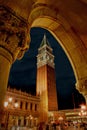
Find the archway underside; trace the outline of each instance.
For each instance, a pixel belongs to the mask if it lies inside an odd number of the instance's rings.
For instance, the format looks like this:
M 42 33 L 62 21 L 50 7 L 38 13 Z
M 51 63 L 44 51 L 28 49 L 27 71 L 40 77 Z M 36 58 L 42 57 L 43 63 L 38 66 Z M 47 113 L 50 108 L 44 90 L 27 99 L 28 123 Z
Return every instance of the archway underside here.
M 1 74 L 0 83 L 1 86 L 0 91 L 0 114 L 1 114 L 3 108 L 3 104 L 4 100 L 3 95 L 5 95 L 7 86 L 8 78 L 10 70 L 12 63 L 13 62 L 18 58 L 22 56 L 24 52 L 27 48 L 28 47 L 27 42 L 29 43 L 30 38 L 29 37 L 29 32 L 31 27 L 41 27 L 47 29 L 56 39 L 62 47 L 68 57 L 74 71 L 74 72 L 76 79 L 76 87 L 86 98 L 86 104 L 87 102 L 87 6 L 85 0 L 77 1 L 79 0 L 70 0 L 72 1 L 66 0 L 68 1 L 60 0 L 51 0 L 53 1 L 47 0 L 22 0 L 20 1 L 16 0 L 10 1 L 12 0 L 1 0 L 0 3 L 0 10 L 1 24 L 0 51 L 0 76 Z M 0 116 L 0 123 L 2 117 Z
M 87 9 L 85 2 L 85 1 L 86 0 L 79 1 L 74 0 L 70 1 L 69 0 L 65 2 L 64 0 L 62 1 L 56 1 L 58 0 L 50 1 L 44 1 L 38 0 L 32 1 L 23 1 L 23 0 L 17 4 L 13 4 L 16 3 L 15 0 L 12 1 L 10 0 L 7 3 L 7 0 L 5 0 L 3 1 L 5 2 L 1 1 L 1 4 L 4 3 L 4 5 L 9 6 L 15 13 L 23 18 L 28 24 L 29 22 L 29 28 L 34 27 L 41 27 L 46 29 L 53 34 L 53 36 L 57 39 L 64 50 L 69 59 L 74 71 L 77 83 L 77 87 L 79 90 L 80 91 L 86 94 L 87 94 L 87 90 L 86 92 L 87 86 L 87 27 L 87 19 L 86 15 Z M 84 5 L 83 2 L 83 1 L 84 1 Z M 26 11 L 25 9 L 26 7 Z
M 54 36 L 61 46 L 65 52 L 67 56 L 68 57 L 73 69 L 76 79 L 76 86 L 79 91 L 85 94 L 86 94 L 86 91 L 84 90 L 87 80 L 87 67 L 86 63 L 85 54 L 87 53 L 84 46 L 81 41 L 80 38 L 77 37 L 69 26 L 68 26 L 64 28 L 64 27 L 59 20 L 59 23 L 54 19 L 50 17 L 46 17 L 48 16 L 44 17 L 39 17 L 33 21 L 32 25 L 30 26 L 33 27 L 40 27 L 46 29 Z

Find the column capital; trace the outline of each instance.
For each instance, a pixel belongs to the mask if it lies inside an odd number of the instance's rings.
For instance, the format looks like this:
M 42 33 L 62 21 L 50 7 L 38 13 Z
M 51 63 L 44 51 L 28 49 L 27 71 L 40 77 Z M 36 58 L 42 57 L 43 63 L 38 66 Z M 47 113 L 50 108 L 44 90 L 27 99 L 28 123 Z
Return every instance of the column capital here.
M 12 62 L 13 62 L 17 59 L 16 58 L 20 59 L 23 55 L 24 53 L 29 47 L 30 38 L 29 33 L 29 27 L 27 22 L 22 18 L 15 14 L 15 12 L 14 12 L 9 8 L 4 6 L 0 6 L 0 48 L 4 49 L 5 50 L 10 54 L 12 58 Z M 2 54 L 4 57 L 3 53 Z M 8 57 L 10 60 L 9 56 Z
M 86 94 L 87 96 L 87 78 L 83 78 L 85 79 L 81 79 L 77 81 L 76 86 L 76 87 L 79 91 L 81 93 L 85 96 Z

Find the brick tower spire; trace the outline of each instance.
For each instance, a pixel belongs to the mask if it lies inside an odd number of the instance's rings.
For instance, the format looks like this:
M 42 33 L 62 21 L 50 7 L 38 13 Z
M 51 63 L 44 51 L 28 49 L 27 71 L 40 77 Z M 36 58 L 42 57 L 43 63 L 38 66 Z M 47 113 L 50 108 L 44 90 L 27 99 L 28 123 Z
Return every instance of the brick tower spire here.
M 47 39 L 45 33 L 42 41 L 38 50 L 37 61 L 37 86 L 36 91 L 37 95 L 40 95 L 41 99 L 41 118 L 43 118 L 39 120 L 46 121 L 48 117 L 47 113 L 48 115 L 48 111 L 57 111 L 58 109 L 57 96 L 56 85 L 55 70 L 54 57 L 53 53 L 53 49 L 52 49 L 50 44 Z

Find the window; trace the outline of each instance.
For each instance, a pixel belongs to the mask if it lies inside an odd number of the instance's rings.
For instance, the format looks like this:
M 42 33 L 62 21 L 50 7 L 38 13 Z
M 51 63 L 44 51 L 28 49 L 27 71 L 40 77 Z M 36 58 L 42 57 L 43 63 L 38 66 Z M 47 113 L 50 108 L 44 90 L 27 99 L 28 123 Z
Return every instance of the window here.
M 23 103 L 21 100 L 20 105 L 20 109 L 22 109 Z

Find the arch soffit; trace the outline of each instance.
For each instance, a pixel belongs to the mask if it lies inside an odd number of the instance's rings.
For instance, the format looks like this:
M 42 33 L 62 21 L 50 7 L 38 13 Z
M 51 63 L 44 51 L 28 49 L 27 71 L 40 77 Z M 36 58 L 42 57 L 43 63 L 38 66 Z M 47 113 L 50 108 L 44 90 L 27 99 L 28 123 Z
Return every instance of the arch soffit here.
M 85 52 L 81 52 L 82 48 L 83 48 L 84 51 L 84 45 L 83 47 L 81 40 L 76 36 L 77 35 L 73 33 L 72 29 L 65 19 L 63 18 L 61 14 L 58 13 L 58 10 L 53 9 L 53 10 L 50 8 L 46 6 L 41 6 L 43 7 L 35 8 L 31 11 L 31 13 L 29 19 L 30 28 L 31 27 L 41 27 L 47 29 L 56 39 L 62 47 L 66 54 L 69 59 L 70 62 L 74 71 L 74 72 L 76 79 L 80 79 L 82 78 L 81 76 L 85 77 L 85 74 L 83 74 L 83 76 L 81 71 L 81 75 L 79 70 L 80 66 L 81 65 L 81 67 L 83 62 L 84 64 L 85 60 L 84 55 L 83 53 Z M 81 62 L 80 61 L 82 60 L 82 62 Z M 77 63 L 78 61 L 78 64 Z M 79 64 L 80 63 L 81 63 L 81 64 Z
M 58 42 L 63 49 L 69 60 L 73 69 L 76 79 L 77 79 L 78 75 L 77 74 L 75 65 L 71 55 L 69 52 L 69 50 L 68 50 L 63 42 L 63 40 L 61 40 L 60 36 L 57 35 L 57 33 L 56 29 L 58 29 L 62 27 L 61 25 L 56 23 L 56 22 L 51 19 L 49 19 L 47 23 L 47 24 L 44 25 L 44 24 L 47 20 L 45 20 L 49 18 L 45 17 L 43 18 L 39 18 L 33 22 L 32 26 L 30 27 L 40 27 L 45 29 L 49 31 L 54 37 Z M 41 21 L 42 19 L 42 23 Z M 69 43 L 70 45 L 70 42 Z

